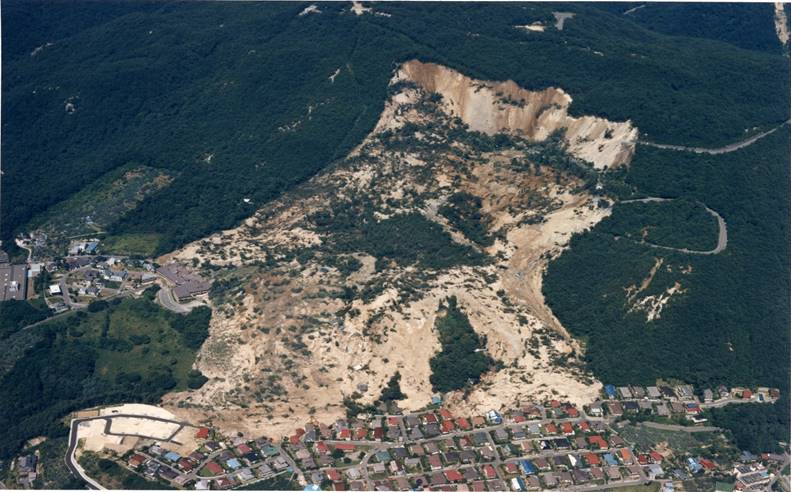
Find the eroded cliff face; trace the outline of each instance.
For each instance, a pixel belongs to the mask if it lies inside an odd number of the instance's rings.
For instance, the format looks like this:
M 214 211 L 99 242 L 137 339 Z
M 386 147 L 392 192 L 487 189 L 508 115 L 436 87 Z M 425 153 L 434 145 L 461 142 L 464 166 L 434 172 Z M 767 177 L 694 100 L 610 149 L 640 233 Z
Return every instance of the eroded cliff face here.
M 470 414 L 554 396 L 583 404 L 595 398 L 601 385 L 583 370 L 576 357 L 584 349 L 571 339 L 546 305 L 541 294 L 542 274 L 548 260 L 561 252 L 574 233 L 584 231 L 609 214 L 611 210 L 585 191 L 597 177 L 590 164 L 567 153 L 566 141 L 547 138 L 558 129 L 611 128 L 617 134 L 633 132 L 630 124 L 593 119 L 590 125 L 564 114 L 571 98 L 556 88 L 532 94 L 513 85 L 477 82 L 440 66 L 409 62 L 394 76 L 389 99 L 374 131 L 348 157 L 309 182 L 261 209 L 241 227 L 213 235 L 167 257 L 209 265 L 222 292 L 212 298 L 214 312 L 209 335 L 195 364 L 210 380 L 199 390 L 170 394 L 164 399 L 168 409 L 194 421 L 208 419 L 225 430 L 280 436 L 312 418 L 327 422 L 344 414 L 343 398 L 354 396 L 361 404 L 374 402 L 392 376 L 399 372 L 406 399 L 398 403 L 405 411 L 423 408 L 432 397 L 430 358 L 440 349 L 435 324 L 440 302 L 453 295 L 502 369 L 490 372 L 474 387 L 447 395 L 446 401 L 456 412 Z M 497 102 L 499 85 L 527 101 L 523 108 Z M 510 138 L 491 137 L 507 121 Z
M 571 154 L 592 164 L 598 169 L 612 168 L 629 164 L 633 155 L 639 131 L 629 122 L 613 122 L 593 116 L 573 117 L 567 113 L 573 99 L 560 88 L 548 88 L 541 91 L 527 91 L 512 81 L 500 82 L 477 81 L 444 66 L 412 60 L 402 65 L 396 77 L 397 80 L 415 82 L 429 92 L 435 92 L 443 95 L 443 106 L 450 114 L 458 116 L 473 130 L 491 135 L 500 132 L 514 133 L 535 141 L 543 141 L 556 132 L 561 132 Z

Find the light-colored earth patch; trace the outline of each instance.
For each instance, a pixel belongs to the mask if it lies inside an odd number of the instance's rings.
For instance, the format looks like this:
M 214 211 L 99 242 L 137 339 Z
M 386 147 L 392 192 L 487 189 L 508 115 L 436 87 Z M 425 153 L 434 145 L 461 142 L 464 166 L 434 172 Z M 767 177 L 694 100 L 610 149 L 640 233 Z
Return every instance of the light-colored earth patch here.
M 264 207 L 237 228 L 212 235 L 161 258 L 159 262 L 196 260 L 221 276 L 237 278 L 239 283 L 211 301 L 214 310 L 207 340 L 200 349 L 195 365 L 209 380 L 200 389 L 167 394 L 162 405 L 178 417 L 197 424 L 208 422 L 227 433 L 281 437 L 312 418 L 326 423 L 345 414 L 344 398 L 363 404 L 374 403 L 396 372 L 406 398 L 398 403 L 403 410 L 419 410 L 428 404 L 433 394 L 429 361 L 440 348 L 435 323 L 440 304 L 453 295 L 493 358 L 502 362 L 504 369 L 486 374 L 477 386 L 445 395 L 449 405 L 460 414 L 513 406 L 515 402 L 555 397 L 583 404 L 595 398 L 601 386 L 578 362 L 585 349 L 572 339 L 545 303 L 541 289 L 546 263 L 564 250 L 571 238 L 606 217 L 612 210 L 586 192 L 580 180 L 551 166 L 543 143 L 554 131 L 564 135 L 560 145 L 586 169 L 629 164 L 637 131 L 629 122 L 617 123 L 594 117 L 570 117 L 567 112 L 571 99 L 562 89 L 528 92 L 512 83 L 478 82 L 439 65 L 406 62 L 395 74 L 390 97 L 373 132 L 343 161 Z M 364 205 L 375 223 L 404 214 L 418 214 L 446 232 L 454 244 L 465 245 L 487 258 L 485 262 L 434 267 L 379 258 L 345 231 L 357 231 L 336 217 L 355 203 Z M 492 243 L 478 244 L 443 213 L 451 195 L 462 192 L 479 200 L 481 222 Z M 504 148 L 481 150 L 469 130 L 492 136 L 503 129 L 513 137 Z M 407 230 L 400 240 L 411 241 Z
M 138 418 L 134 417 L 115 417 L 111 419 L 111 425 L 109 430 L 111 434 L 123 434 L 138 435 L 161 440 L 169 439 L 180 427 L 178 424 L 164 422 L 143 417 Z
M 774 20 L 775 24 L 775 29 L 779 40 L 784 46 L 788 45 L 789 37 L 789 32 L 787 16 L 783 2 L 774 2 L 775 10 Z
M 101 408 L 99 411 L 99 415 L 104 416 L 110 416 L 119 414 L 145 416 L 155 417 L 172 420 L 176 420 L 175 415 L 163 408 L 153 405 L 128 403 L 120 405 Z
M 633 155 L 639 130 L 629 122 L 611 122 L 605 119 L 591 116 L 573 117 L 567 113 L 573 99 L 564 90 L 556 88 L 548 88 L 541 91 L 529 91 L 521 88 L 513 81 L 500 82 L 476 81 L 444 66 L 412 60 L 403 64 L 395 79 L 415 82 L 429 92 L 435 92 L 443 95 L 443 105 L 450 114 L 458 116 L 473 130 L 491 134 L 505 131 L 523 136 L 533 141 L 542 141 L 562 129 L 569 153 L 593 164 L 597 169 L 612 168 L 629 164 Z

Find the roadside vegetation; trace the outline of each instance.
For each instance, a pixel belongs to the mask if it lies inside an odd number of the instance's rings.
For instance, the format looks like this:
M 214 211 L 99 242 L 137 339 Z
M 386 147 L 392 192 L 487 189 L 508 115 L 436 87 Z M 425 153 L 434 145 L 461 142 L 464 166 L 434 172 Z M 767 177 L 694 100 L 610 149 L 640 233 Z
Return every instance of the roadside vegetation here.
M 0 334 L 0 340 L 6 339 L 20 329 L 28 325 L 44 320 L 49 316 L 51 312 L 45 305 L 43 307 L 40 302 L 19 301 L 14 299 L 0 302 Z
M 717 245 L 719 229 L 716 218 L 705 209 L 704 205 L 691 200 L 680 199 L 666 202 L 629 203 L 617 205 L 614 209 L 612 215 L 604 219 L 596 229 L 602 232 L 639 242 L 645 242 L 661 246 L 699 251 L 708 251 L 714 249 Z
M 117 402 L 156 402 L 168 391 L 201 386 L 206 377 L 191 369 L 197 349 L 208 334 L 209 308 L 198 308 L 185 317 L 161 309 L 148 296 L 138 299 L 128 298 L 98 303 L 86 312 L 76 312 L 72 315 L 42 324 L 33 330 L 40 338 L 27 348 L 0 380 L 0 423 L 6 430 L 0 437 L 0 456 L 9 457 L 25 439 L 41 435 L 56 437 L 69 432 L 60 419 L 69 412 L 94 405 Z

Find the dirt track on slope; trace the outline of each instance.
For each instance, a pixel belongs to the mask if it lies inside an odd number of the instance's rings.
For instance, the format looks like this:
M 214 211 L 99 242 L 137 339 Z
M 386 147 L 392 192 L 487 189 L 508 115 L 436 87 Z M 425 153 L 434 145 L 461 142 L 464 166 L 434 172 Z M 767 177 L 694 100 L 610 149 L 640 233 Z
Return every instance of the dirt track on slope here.
M 757 134 L 740 141 L 718 148 L 691 147 L 666 144 L 660 144 L 648 141 L 638 141 L 638 143 L 643 145 L 661 149 L 693 152 L 712 155 L 716 155 L 728 153 L 744 148 L 773 133 L 787 124 L 791 123 L 791 118 L 781 124 L 769 130 Z

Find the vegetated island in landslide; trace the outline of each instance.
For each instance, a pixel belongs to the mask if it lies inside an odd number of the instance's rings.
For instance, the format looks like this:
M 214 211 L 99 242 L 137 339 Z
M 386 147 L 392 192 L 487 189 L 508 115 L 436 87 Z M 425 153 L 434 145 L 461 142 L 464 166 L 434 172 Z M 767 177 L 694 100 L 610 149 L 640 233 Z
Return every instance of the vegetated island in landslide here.
M 559 253 L 571 237 L 610 214 L 609 202 L 595 195 L 597 185 L 622 172 L 633 152 L 638 130 L 629 123 L 568 114 L 571 97 L 558 88 L 529 92 L 511 83 L 478 81 L 439 65 L 410 60 L 397 69 L 390 85 L 390 96 L 373 132 L 347 157 L 322 174 L 260 210 L 241 227 L 205 238 L 160 259 L 198 262 L 216 281 L 210 294 L 215 315 L 196 365 L 209 379 L 200 390 L 168 394 L 164 401 L 170 411 L 194 421 L 209 419 L 223 430 L 279 435 L 316 414 L 326 421 L 353 410 L 378 402 L 397 376 L 402 409 L 415 410 L 427 405 L 437 390 L 445 392 L 446 405 L 461 412 L 478 412 L 536 398 L 559 397 L 582 403 L 594 399 L 600 387 L 576 361 L 584 349 L 571 339 L 543 302 L 540 279 L 547 259 Z M 453 329 L 469 328 L 470 346 L 456 347 L 442 343 L 446 322 L 438 321 L 438 309 L 454 298 L 452 312 L 467 320 Z M 446 374 L 450 365 L 468 364 L 471 349 L 480 363 L 461 381 Z

